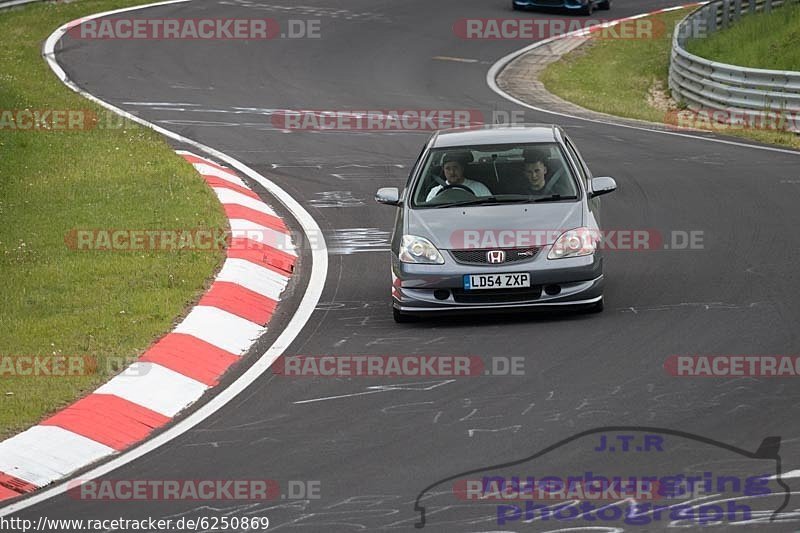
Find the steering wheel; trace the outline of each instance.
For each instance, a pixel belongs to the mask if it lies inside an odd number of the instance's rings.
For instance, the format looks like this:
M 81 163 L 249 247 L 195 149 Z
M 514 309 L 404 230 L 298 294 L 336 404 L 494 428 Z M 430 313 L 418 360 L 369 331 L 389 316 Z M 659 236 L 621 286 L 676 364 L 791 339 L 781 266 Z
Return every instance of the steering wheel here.
M 438 196 L 447 190 L 456 189 L 463 190 L 473 195 L 473 196 L 477 196 L 470 188 L 464 185 L 458 184 L 446 184 L 437 192 L 436 196 Z

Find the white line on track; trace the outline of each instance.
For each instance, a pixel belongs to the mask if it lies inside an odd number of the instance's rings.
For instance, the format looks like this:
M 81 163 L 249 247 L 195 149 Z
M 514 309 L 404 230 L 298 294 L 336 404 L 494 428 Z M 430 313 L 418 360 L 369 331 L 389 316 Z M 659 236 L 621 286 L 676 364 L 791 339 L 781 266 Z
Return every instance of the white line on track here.
M 189 103 L 181 103 L 159 102 L 143 102 L 127 101 L 122 103 L 126 105 L 147 106 L 183 106 L 181 107 L 190 106 L 198 106 L 201 104 Z M 150 6 L 140 6 L 143 7 L 150 7 L 155 4 L 151 4 Z M 178 3 L 177 1 L 173 3 Z
M 469 63 L 476 63 L 480 61 L 476 59 L 461 58 L 448 56 L 447 56 L 435 56 L 431 59 L 456 62 Z
M 795 470 L 788 472 L 781 475 L 782 480 L 783 479 L 792 478 L 800 478 L 800 470 Z M 776 477 L 777 476 L 773 476 L 769 479 L 775 479 Z
M 229 386 L 185 419 L 153 438 L 80 476 L 82 480 L 91 480 L 113 471 L 164 445 L 183 434 L 222 408 L 262 375 L 296 338 L 314 311 L 325 284 L 328 266 L 327 248 L 318 225 L 311 215 L 293 198 L 281 188 L 246 165 L 222 152 L 172 132 L 122 110 L 84 91 L 70 80 L 55 58 L 55 47 L 71 24 L 67 22 L 49 36 L 43 47 L 43 55 L 56 76 L 71 89 L 92 101 L 116 113 L 177 141 L 193 147 L 235 168 L 261 185 L 284 205 L 300 224 L 306 235 L 316 235 L 318 245 L 312 249 L 312 265 L 308 286 L 296 311 L 274 343 L 264 352 L 250 368 Z M 5 516 L 22 510 L 66 492 L 70 486 L 65 480 L 54 486 L 37 492 L 30 497 L 0 508 L 0 516 Z M 80 19 L 85 21 L 105 16 L 153 7 L 187 2 L 189 0 L 172 0 L 163 2 L 99 13 Z
M 532 44 L 503 57 L 493 64 L 487 73 L 486 80 L 490 88 L 496 93 L 502 97 L 523 107 L 539 112 L 589 122 L 649 132 L 657 134 L 668 135 L 747 148 L 783 153 L 794 155 L 800 155 L 800 151 L 791 150 L 712 138 L 682 133 L 659 130 L 608 121 L 577 116 L 566 113 L 553 111 L 531 105 L 508 94 L 499 87 L 496 82 L 496 77 L 505 66 L 518 57 L 527 52 L 538 47 L 543 46 L 558 39 L 585 33 L 587 29 L 581 29 L 566 34 L 553 37 Z M 675 7 L 663 9 L 626 18 L 625 20 L 631 20 L 645 17 L 655 13 L 677 10 L 686 6 L 675 6 Z
M 455 382 L 453 379 L 449 380 L 429 382 L 411 383 L 391 385 L 385 385 L 369 386 L 366 391 L 355 393 L 333 396 L 305 400 L 295 401 L 294 404 L 305 404 L 353 397 L 378 393 L 394 391 L 428 391 Z

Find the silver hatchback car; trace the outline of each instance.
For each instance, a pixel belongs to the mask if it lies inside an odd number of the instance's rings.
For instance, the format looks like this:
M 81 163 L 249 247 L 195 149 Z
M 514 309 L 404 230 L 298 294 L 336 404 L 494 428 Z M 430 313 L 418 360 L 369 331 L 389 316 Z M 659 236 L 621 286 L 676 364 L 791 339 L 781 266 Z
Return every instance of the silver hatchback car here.
M 571 306 L 601 312 L 603 305 L 603 261 L 600 249 L 599 196 L 617 189 L 613 177 L 593 177 L 578 151 L 562 129 L 554 125 L 513 125 L 447 130 L 434 133 L 421 152 L 402 193 L 396 188 L 381 188 L 376 195 L 377 202 L 398 207 L 391 247 L 392 293 L 394 320 L 405 322 L 433 312 L 475 310 L 510 310 L 533 307 Z

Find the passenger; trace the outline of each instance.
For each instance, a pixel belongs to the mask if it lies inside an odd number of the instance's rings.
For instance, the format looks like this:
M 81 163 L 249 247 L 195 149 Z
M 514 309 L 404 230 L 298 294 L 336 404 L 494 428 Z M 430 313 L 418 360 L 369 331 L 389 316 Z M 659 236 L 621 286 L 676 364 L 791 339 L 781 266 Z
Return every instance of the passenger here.
M 528 181 L 526 190 L 520 194 L 542 194 L 547 184 L 546 176 L 549 170 L 546 164 L 548 157 L 545 152 L 537 150 L 527 150 L 524 152 L 525 164 L 525 175 Z
M 465 178 L 464 174 L 466 163 L 469 157 L 461 153 L 446 153 L 442 161 L 442 171 L 446 181 L 447 185 L 459 185 L 466 188 L 473 194 L 478 197 L 485 196 L 492 196 L 491 192 L 483 183 L 473 180 Z M 441 185 L 437 185 L 431 190 L 427 196 L 426 201 L 431 201 L 445 188 Z

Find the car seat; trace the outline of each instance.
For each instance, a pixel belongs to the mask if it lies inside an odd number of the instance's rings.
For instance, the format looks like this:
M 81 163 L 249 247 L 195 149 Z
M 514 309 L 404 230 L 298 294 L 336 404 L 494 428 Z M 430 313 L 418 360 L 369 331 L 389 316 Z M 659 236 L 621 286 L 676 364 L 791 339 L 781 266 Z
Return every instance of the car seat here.
M 547 182 L 543 190 L 543 194 L 550 195 L 558 194 L 564 196 L 575 194 L 574 185 L 572 188 L 569 183 L 569 177 L 565 169 L 563 161 L 557 158 L 552 158 L 547 161 L 548 175 Z
M 498 182 L 495 176 L 493 167 L 491 163 L 473 163 L 466 165 L 464 173 L 465 178 L 479 182 L 486 186 L 494 195 L 496 193 L 495 189 L 498 184 Z
M 524 162 L 505 162 L 497 165 L 498 169 L 498 173 L 500 180 L 495 189 L 495 194 L 526 194 L 527 186 L 527 179 L 524 172 Z

